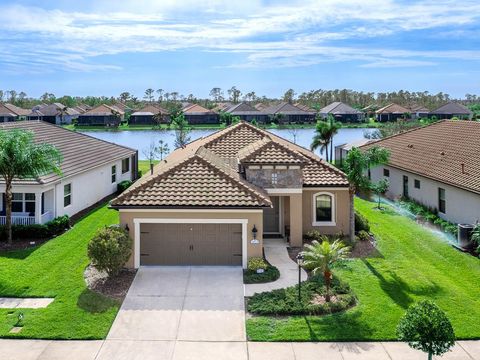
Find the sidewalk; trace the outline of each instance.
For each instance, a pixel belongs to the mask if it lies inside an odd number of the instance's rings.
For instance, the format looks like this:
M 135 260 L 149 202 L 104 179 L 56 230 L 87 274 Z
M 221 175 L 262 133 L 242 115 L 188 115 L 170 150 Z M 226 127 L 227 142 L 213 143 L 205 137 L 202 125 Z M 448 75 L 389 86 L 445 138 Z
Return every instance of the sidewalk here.
M 427 355 L 409 348 L 405 343 L 389 342 L 326 343 L 270 343 L 248 342 L 202 342 L 176 341 L 144 341 L 140 340 L 126 341 L 111 340 L 97 341 L 59 341 L 37 340 L 16 340 L 0 339 L 0 359 L 17 360 L 62 360 L 66 359 L 83 360 L 128 360 L 132 359 L 153 360 L 208 360 L 212 359 L 227 360 L 324 360 L 425 360 Z M 459 341 L 450 353 L 438 359 L 451 360 L 480 360 L 480 341 Z
M 253 294 L 293 286 L 298 284 L 298 265 L 289 257 L 287 249 L 287 242 L 283 239 L 264 239 L 264 245 L 265 257 L 270 264 L 278 268 L 280 275 L 279 279 L 273 282 L 261 284 L 245 284 L 245 296 L 252 296 Z M 307 273 L 301 268 L 302 276 L 302 281 L 307 280 Z

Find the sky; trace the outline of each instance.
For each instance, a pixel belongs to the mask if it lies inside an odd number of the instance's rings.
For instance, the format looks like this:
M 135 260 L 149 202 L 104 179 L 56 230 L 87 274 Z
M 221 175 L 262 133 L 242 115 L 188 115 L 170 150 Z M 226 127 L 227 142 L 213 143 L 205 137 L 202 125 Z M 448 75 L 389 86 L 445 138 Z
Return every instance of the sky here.
M 374 0 L 261 1 L 251 0 L 172 0 L 150 1 L 145 0 L 15 1 L 0 0 L 0 89 L 22 91 L 35 98 L 47 91 L 56 95 L 88 96 L 116 96 L 125 90 L 141 98 L 146 88 L 178 92 L 186 96 L 191 93 L 199 97 L 207 97 L 212 87 L 228 88 L 235 86 L 244 93 L 254 91 L 259 96 L 279 97 L 290 87 L 298 93 L 315 89 L 351 89 L 361 91 L 381 92 L 398 90 L 443 92 L 455 97 L 480 93 L 480 0 L 438 0 L 420 1 Z

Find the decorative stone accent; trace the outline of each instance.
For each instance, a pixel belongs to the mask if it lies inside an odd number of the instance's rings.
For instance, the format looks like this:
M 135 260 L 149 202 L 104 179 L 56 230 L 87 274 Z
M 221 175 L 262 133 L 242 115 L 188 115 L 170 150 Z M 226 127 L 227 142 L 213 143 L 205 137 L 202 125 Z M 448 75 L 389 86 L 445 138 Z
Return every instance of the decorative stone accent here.
M 248 182 L 252 183 L 257 186 L 263 188 L 301 188 L 303 183 L 303 174 L 301 169 L 266 169 L 263 166 L 262 169 L 252 169 L 250 167 L 246 169 L 246 178 Z M 272 173 L 277 173 L 277 183 L 275 184 L 272 183 Z

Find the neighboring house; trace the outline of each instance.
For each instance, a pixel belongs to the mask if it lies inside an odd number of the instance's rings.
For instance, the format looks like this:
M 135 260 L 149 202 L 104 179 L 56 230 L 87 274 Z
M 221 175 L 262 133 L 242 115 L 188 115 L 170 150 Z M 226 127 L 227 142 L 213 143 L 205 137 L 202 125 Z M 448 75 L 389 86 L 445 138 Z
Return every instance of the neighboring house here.
M 440 217 L 455 223 L 466 223 L 473 224 L 480 220 L 480 122 L 460 120 L 456 121 L 446 120 L 379 140 L 372 144 L 365 145 L 360 149 L 366 149 L 372 146 L 380 146 L 389 150 L 391 155 L 388 165 L 375 167 L 370 172 L 371 180 L 376 182 L 384 178 L 389 180 L 390 186 L 387 196 L 393 198 L 408 197 L 424 205 L 437 210 Z
M 89 110 L 82 114 L 78 115 L 78 125 L 91 125 L 114 126 L 118 126 L 124 118 L 124 112 L 120 109 L 109 105 L 103 104 Z
M 15 129 L 33 130 L 36 142 L 54 145 L 62 153 L 63 159 L 61 166 L 62 176 L 53 173 L 42 176 L 37 179 L 29 179 L 15 180 L 13 186 L 13 209 L 12 218 L 14 224 L 43 224 L 58 216 L 67 215 L 72 216 L 91 206 L 117 191 L 117 184 L 124 180 L 135 180 L 137 176 L 137 151 L 132 149 L 97 139 L 92 137 L 41 121 L 23 121 L 14 123 L 0 124 L 0 131 Z M 5 183 L 0 180 L 0 224 L 5 224 Z
M 286 102 L 282 102 L 268 107 L 261 111 L 268 115 L 271 120 L 276 122 L 280 124 L 285 123 L 310 123 L 315 122 L 316 112 L 311 112 L 305 111 L 293 105 Z
M 244 102 L 237 104 L 232 106 L 224 110 L 234 116 L 236 116 L 242 120 L 250 122 L 255 120 L 259 123 L 265 123 L 268 121 L 268 117 L 265 113 L 261 112 L 255 108 L 248 104 Z
M 12 104 L 6 103 L 0 103 L 0 122 L 9 122 L 19 120 L 25 120 L 27 116 L 30 112 L 29 110 L 20 108 Z
M 425 118 L 429 116 L 430 110 L 424 106 L 420 105 L 413 105 L 409 107 L 409 108 L 413 118 L 416 119 Z
M 132 258 L 127 265 L 134 267 L 145 265 L 241 265 L 245 268 L 249 257 L 262 257 L 264 233 L 276 237 L 288 236 L 292 246 L 301 247 L 304 233 L 314 228 L 324 234 L 350 234 L 349 217 L 350 213 L 349 184 L 344 174 L 308 150 L 245 122 L 241 122 L 192 142 L 170 154 L 166 159 L 156 166 L 152 175 L 147 175 L 111 202 L 111 207 L 119 211 L 120 225 L 128 230 L 134 241 Z
M 364 114 L 363 112 L 352 107 L 344 103 L 340 102 L 333 102 L 320 110 L 319 113 L 323 118 L 327 118 L 329 114 L 333 115 L 336 121 L 343 122 L 362 122 L 364 119 Z
M 294 106 L 302 110 L 309 112 L 315 112 L 315 113 L 318 111 L 312 108 L 307 105 L 306 105 L 299 103 L 295 103 Z
M 257 110 L 262 112 L 269 107 L 269 105 L 264 103 L 258 103 L 255 105 L 254 106 Z
M 185 117 L 189 124 L 193 125 L 198 124 L 219 124 L 219 114 L 212 110 L 207 109 L 197 104 L 192 104 L 182 109 Z
M 224 111 L 225 111 L 229 108 L 235 105 L 230 102 L 218 102 L 220 103 L 216 103 L 215 108 L 213 110 L 217 112 Z
M 88 105 L 84 104 L 80 104 L 72 108 L 75 110 L 81 114 L 82 114 L 90 110 L 92 108 Z
M 168 124 L 170 120 L 168 111 L 158 105 L 148 104 L 141 109 L 131 114 L 131 115 L 128 121 L 130 125 L 156 125 L 162 123 Z
M 39 120 L 59 125 L 62 124 L 71 124 L 74 119 L 77 119 L 80 114 L 77 110 L 67 107 L 60 103 L 54 103 L 47 105 L 34 107 L 27 117 L 28 120 Z
M 463 119 L 470 119 L 474 113 L 470 109 L 463 105 L 459 103 L 454 102 L 450 102 L 430 112 L 431 117 L 435 116 L 438 119 L 450 119 L 454 118 Z
M 335 146 L 335 159 L 336 165 L 342 165 L 347 156 L 349 152 L 352 148 L 358 148 L 376 140 L 366 139 L 363 139 L 355 141 L 348 143 L 346 143 Z
M 379 122 L 398 121 L 396 120 L 406 118 L 407 114 L 411 114 L 411 110 L 407 108 L 397 104 L 393 103 L 381 108 L 376 111 L 376 120 Z

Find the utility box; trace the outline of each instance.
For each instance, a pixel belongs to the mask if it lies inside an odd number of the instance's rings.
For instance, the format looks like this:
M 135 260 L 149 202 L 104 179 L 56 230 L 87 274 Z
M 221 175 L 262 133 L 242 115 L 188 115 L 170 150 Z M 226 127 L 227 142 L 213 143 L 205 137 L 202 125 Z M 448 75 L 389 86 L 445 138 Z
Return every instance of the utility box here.
M 471 224 L 458 224 L 458 233 L 457 238 L 458 242 L 458 246 L 464 249 L 470 249 L 473 245 L 471 238 L 472 232 L 475 226 Z

